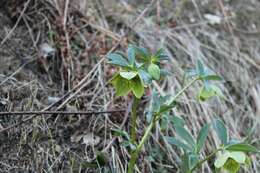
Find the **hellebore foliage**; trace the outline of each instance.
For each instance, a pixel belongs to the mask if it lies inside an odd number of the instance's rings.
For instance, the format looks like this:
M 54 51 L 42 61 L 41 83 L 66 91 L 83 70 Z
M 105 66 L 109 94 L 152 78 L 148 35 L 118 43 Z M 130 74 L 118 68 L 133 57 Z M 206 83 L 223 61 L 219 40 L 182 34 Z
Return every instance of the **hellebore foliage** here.
M 108 63 L 117 66 L 118 70 L 111 79 L 111 83 L 115 88 L 117 96 L 125 96 L 130 93 L 134 96 L 130 123 L 131 131 L 130 135 L 125 131 L 113 129 L 113 135 L 122 137 L 124 140 L 121 144 L 129 149 L 130 153 L 130 158 L 128 166 L 128 173 L 133 173 L 139 154 L 150 135 L 154 127 L 159 124 L 162 131 L 166 129 L 169 123 L 174 126 L 176 136 L 165 136 L 163 137 L 167 144 L 176 146 L 183 151 L 181 167 L 183 173 L 191 173 L 201 166 L 205 162 L 213 157 L 217 156 L 214 165 L 217 170 L 225 170 L 231 173 L 237 173 L 241 165 L 247 165 L 250 163 L 249 152 L 260 152 L 254 147 L 247 143 L 236 140 L 229 140 L 228 130 L 223 122 L 219 118 L 210 123 L 205 123 L 196 136 L 186 129 L 185 122 L 181 117 L 175 116 L 171 116 L 171 110 L 177 106 L 177 98 L 183 94 L 188 88 L 198 81 L 202 83 L 201 89 L 198 93 L 198 97 L 199 101 L 205 101 L 216 96 L 223 98 L 224 95 L 219 87 L 212 82 L 215 81 L 220 81 L 223 79 L 214 73 L 205 66 L 202 61 L 198 60 L 195 68 L 187 71 L 186 76 L 190 81 L 179 91 L 173 97 L 172 95 L 160 96 L 156 91 L 152 90 L 149 105 L 145 110 L 146 120 L 148 124 L 143 135 L 139 140 L 136 139 L 137 117 L 137 110 L 139 101 L 145 93 L 145 89 L 151 86 L 153 80 L 157 81 L 163 79 L 161 78 L 170 73 L 163 68 L 162 62 L 168 60 L 168 56 L 164 50 L 160 49 L 152 55 L 146 48 L 140 47 L 133 45 L 129 45 L 126 54 L 119 52 L 112 53 L 107 55 Z M 201 151 L 206 141 L 211 129 L 215 131 L 221 143 L 211 154 L 203 158 L 201 155 Z
M 195 137 L 191 136 L 189 132 L 186 129 L 175 126 L 176 132 L 176 137 L 164 136 L 165 140 L 170 144 L 176 146 L 184 151 L 182 163 L 181 167 L 184 173 L 192 173 L 195 169 L 200 167 L 202 163 L 206 162 L 208 160 L 217 155 L 217 157 L 214 163 L 215 168 L 220 171 L 224 170 L 230 173 L 234 173 L 238 172 L 241 165 L 246 166 L 250 164 L 250 159 L 248 155 L 249 152 L 255 152 L 255 153 L 259 152 L 255 147 L 249 144 L 241 142 L 234 143 L 228 139 L 227 129 L 222 121 L 217 119 L 210 124 L 205 124 L 200 130 L 196 139 L 196 143 L 194 145 Z M 220 146 L 216 149 L 210 154 L 204 158 L 201 158 L 200 152 L 205 142 L 209 132 L 211 126 L 217 134 L 221 142 Z
M 119 52 L 107 55 L 108 63 L 115 65 L 120 67 L 119 71 L 115 74 L 111 81 L 116 90 L 117 96 L 124 96 L 131 92 L 135 97 L 140 98 L 144 95 L 144 90 L 151 84 L 152 80 L 159 80 L 163 75 L 161 72 L 160 63 L 162 60 L 166 60 L 167 56 L 162 49 L 158 50 L 154 55 L 150 54 L 147 49 L 143 48 L 135 47 L 137 46 L 130 45 L 127 50 L 127 54 L 125 55 Z

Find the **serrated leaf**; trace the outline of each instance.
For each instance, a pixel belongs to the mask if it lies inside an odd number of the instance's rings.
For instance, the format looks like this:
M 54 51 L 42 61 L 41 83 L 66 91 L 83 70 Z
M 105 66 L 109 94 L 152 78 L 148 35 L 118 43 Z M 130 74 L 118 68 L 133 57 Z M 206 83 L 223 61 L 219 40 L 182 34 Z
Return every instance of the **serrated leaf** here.
M 144 92 L 144 87 L 138 75 L 137 77 L 136 77 L 131 80 L 131 88 L 135 97 L 140 98 L 143 96 Z
M 175 129 L 178 136 L 182 139 L 190 146 L 192 147 L 190 148 L 194 148 L 195 147 L 195 143 L 193 138 L 187 130 L 183 127 L 179 126 L 175 126 Z
M 232 151 L 236 151 L 251 152 L 259 152 L 259 150 L 253 146 L 249 144 L 242 143 L 239 143 L 235 144 L 229 145 L 224 149 Z
M 134 47 L 130 45 L 127 50 L 127 57 L 130 64 L 133 65 L 135 61 L 135 48 Z
M 197 152 L 199 152 L 202 148 L 208 135 L 210 125 L 209 127 L 209 124 L 205 124 L 201 129 L 198 135 L 197 140 Z
M 134 71 L 122 71 L 118 74 L 120 74 L 120 76 L 128 80 L 130 80 L 135 77 L 138 73 Z
M 172 145 L 174 145 L 187 151 L 192 151 L 192 148 L 186 144 L 179 140 L 173 137 L 166 136 L 164 137 L 167 142 Z
M 156 80 L 159 80 L 160 78 L 160 69 L 158 65 L 154 64 L 150 64 L 148 68 L 148 71 L 149 73 L 152 77 L 153 78 Z
M 108 59 L 109 60 L 108 63 L 115 65 L 121 66 L 124 67 L 128 67 L 129 65 L 128 61 L 121 55 L 117 53 L 113 53 L 109 54 L 106 56 Z
M 228 141 L 228 137 L 227 130 L 224 124 L 221 120 L 217 119 L 218 120 L 214 120 L 212 126 L 213 124 L 213 127 L 222 143 L 222 144 L 226 145 Z
M 112 78 L 111 82 L 114 87 L 115 87 L 117 97 L 118 96 L 124 96 L 128 94 L 131 89 L 131 85 L 130 81 L 122 77 L 118 74 L 117 74 Z

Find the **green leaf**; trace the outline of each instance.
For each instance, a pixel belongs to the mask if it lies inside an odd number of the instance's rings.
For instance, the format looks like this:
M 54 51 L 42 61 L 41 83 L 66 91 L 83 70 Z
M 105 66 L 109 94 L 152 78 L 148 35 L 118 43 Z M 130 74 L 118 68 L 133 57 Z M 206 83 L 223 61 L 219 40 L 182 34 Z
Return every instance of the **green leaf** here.
M 185 150 L 186 151 L 192 151 L 192 148 L 186 144 L 179 140 L 173 137 L 167 136 L 164 137 L 167 142 L 172 145 L 174 145 Z
M 146 48 L 134 46 L 137 56 L 138 56 L 143 59 L 145 59 L 150 56 L 149 52 Z
M 246 154 L 244 152 L 238 151 L 233 151 L 235 152 L 231 152 L 230 151 L 229 158 L 235 159 L 234 160 L 239 163 L 244 164 L 246 160 Z
M 148 68 L 148 71 L 149 73 L 152 77 L 153 78 L 157 80 L 161 79 L 160 78 L 160 69 L 158 65 L 154 64 L 150 64 Z
M 112 78 L 111 82 L 114 87 L 115 87 L 117 97 L 118 96 L 124 96 L 128 94 L 131 89 L 131 85 L 130 81 L 122 77 L 118 74 L 117 74 Z
M 167 114 L 163 114 L 163 115 L 160 120 L 159 123 L 160 123 L 160 127 L 162 131 L 166 130 L 169 123 L 167 122 L 169 122 L 169 118 Z
M 245 166 L 250 166 L 251 162 L 251 161 L 250 157 L 246 156 Z
M 204 76 L 205 74 L 205 69 L 203 63 L 201 62 L 202 61 L 198 59 L 197 62 L 196 70 L 198 75 L 200 76 Z
M 239 144 L 235 144 L 229 145 L 225 148 L 226 150 L 235 151 L 252 152 L 259 152 L 259 150 L 253 146 L 249 144 L 241 143 L 237 143 Z
M 229 152 L 225 152 L 224 154 L 220 154 L 217 158 L 214 163 L 214 165 L 216 168 L 220 168 L 223 167 L 227 160 L 228 160 L 229 156 Z
M 168 112 L 175 107 L 176 107 L 176 102 L 174 102 L 170 104 L 162 104 L 160 107 L 159 113 L 161 114 L 162 113 Z
M 140 77 L 144 86 L 149 85 L 151 83 L 152 79 L 149 73 L 144 70 L 140 69 L 141 70 L 138 70 L 139 77 Z
M 240 164 L 238 163 L 233 159 L 229 158 L 226 162 L 224 166 L 224 170 L 225 169 L 230 173 L 237 173 L 238 172 L 240 168 Z
M 129 64 L 125 58 L 121 55 L 117 53 L 110 53 L 112 54 L 108 54 L 107 57 L 109 60 L 108 64 L 109 63 L 115 65 L 121 66 L 124 67 L 128 67 L 129 65 Z
M 195 143 L 193 138 L 187 130 L 183 127 L 179 126 L 175 126 L 175 129 L 178 136 L 184 140 L 187 144 L 193 148 L 195 147 Z
M 173 116 L 170 120 L 173 124 L 175 126 L 179 126 L 183 127 L 185 124 L 185 123 L 184 119 L 178 116 Z
M 222 78 L 220 76 L 216 75 L 208 75 L 200 77 L 202 80 L 222 80 Z
M 125 131 L 118 129 L 111 129 L 112 135 L 116 136 L 125 137 L 128 139 L 130 139 L 128 133 Z
M 197 146 L 196 151 L 199 152 L 200 152 L 200 151 L 202 148 L 208 135 L 210 125 L 209 127 L 209 124 L 205 124 L 201 129 L 198 135 L 197 140 Z
M 214 92 L 211 92 L 213 91 L 208 89 L 204 86 L 203 86 L 199 93 L 199 99 L 200 101 L 204 101 L 213 96 L 214 96 Z
M 228 137 L 227 130 L 224 124 L 221 120 L 217 119 L 213 121 L 213 127 L 222 143 L 222 144 L 226 145 L 228 141 Z
M 139 77 L 139 76 L 136 77 L 131 80 L 131 88 L 133 92 L 133 93 L 137 98 L 141 98 L 143 96 L 144 92 L 144 87 Z
M 152 94 L 151 104 L 152 108 L 152 112 L 159 112 L 161 104 L 159 94 L 158 96 L 158 92 L 157 94 L 153 89 Z
M 194 169 L 192 168 L 196 167 L 197 163 L 198 165 L 199 160 L 199 156 L 195 154 L 189 154 L 189 169 Z
M 130 45 L 127 50 L 127 57 L 130 64 L 133 65 L 135 61 L 135 48 L 131 45 Z
M 210 88 L 212 87 L 207 87 L 203 86 L 199 93 L 199 99 L 200 101 L 204 101 L 214 96 L 216 96 L 216 94 L 213 89 Z
M 109 159 L 107 155 L 106 154 L 99 151 L 97 151 L 96 158 L 92 161 L 91 162 L 83 161 L 80 163 L 80 165 L 83 169 L 92 168 L 99 168 L 104 166 L 108 164 Z
M 184 173 L 188 173 L 190 170 L 189 155 L 187 152 L 184 152 L 184 155 L 182 157 L 181 168 L 181 172 Z
M 155 57 L 161 60 L 169 60 L 168 56 L 164 49 L 161 48 L 156 52 Z
M 224 98 L 224 96 L 221 90 L 221 89 L 214 85 L 210 85 L 206 79 L 204 82 L 204 85 L 200 91 L 199 95 L 199 99 L 203 101 L 204 101 L 212 97 L 217 96 L 221 98 Z
M 119 73 L 121 77 L 126 78 L 124 79 L 130 80 L 135 77 L 138 73 L 134 71 L 128 71 L 130 72 L 126 71 L 123 71 Z

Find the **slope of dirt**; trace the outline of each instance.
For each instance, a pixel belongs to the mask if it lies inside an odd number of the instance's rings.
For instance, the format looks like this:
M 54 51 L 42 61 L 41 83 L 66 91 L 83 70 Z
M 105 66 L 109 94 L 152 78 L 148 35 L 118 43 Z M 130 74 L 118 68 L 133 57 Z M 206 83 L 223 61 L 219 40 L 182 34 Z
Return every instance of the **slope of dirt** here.
M 215 118 L 221 118 L 227 126 L 231 137 L 246 139 L 255 146 L 259 148 L 260 116 L 260 28 L 259 13 L 260 3 L 255 0 L 244 1 L 240 0 L 218 1 L 173 1 L 169 0 L 153 1 L 142 1 L 110 0 L 104 2 L 100 0 L 70 0 L 67 7 L 65 1 L 44 0 L 40 1 L 34 0 L 22 1 L 0 1 L 0 111 L 39 111 L 43 110 L 82 111 L 127 110 L 110 114 L 74 115 L 54 115 L 38 116 L 25 123 L 0 133 L 0 172 L 124 172 L 128 160 L 129 152 L 120 144 L 123 139 L 113 137 L 110 129 L 119 128 L 128 131 L 129 127 L 128 119 L 131 96 L 120 98 L 116 97 L 113 89 L 107 82 L 116 69 L 105 63 L 104 55 L 113 48 L 124 51 L 128 43 L 133 43 L 147 47 L 153 51 L 161 47 L 166 50 L 171 60 L 165 66 L 174 75 L 167 77 L 165 81 L 151 87 L 162 94 L 168 93 L 172 94 L 181 89 L 185 69 L 193 67 L 199 57 L 213 71 L 223 76 L 224 80 L 219 85 L 225 95 L 225 100 L 215 99 L 206 102 L 198 103 L 196 99 L 200 84 L 193 86 L 179 100 L 180 106 L 172 111 L 171 116 L 178 115 L 185 119 L 187 127 L 195 137 L 203 124 L 209 123 Z M 161 137 L 167 134 L 175 134 L 171 124 L 167 124 L 164 132 L 158 126 L 154 131 L 152 138 L 147 142 L 138 162 L 139 172 L 179 172 L 180 151 L 164 142 Z M 0 131 L 30 117 L 29 115 L 5 115 L 0 117 Z M 147 125 L 143 115 L 144 107 L 148 104 L 149 97 L 144 97 L 139 108 L 138 133 L 142 134 Z M 259 155 L 251 155 L 252 163 L 248 168 L 243 168 L 241 172 L 260 172 Z M 206 155 L 220 142 L 212 132 L 205 146 L 202 155 Z M 213 172 L 213 160 L 209 160 L 198 172 Z M 134 23 L 137 18 L 138 22 Z

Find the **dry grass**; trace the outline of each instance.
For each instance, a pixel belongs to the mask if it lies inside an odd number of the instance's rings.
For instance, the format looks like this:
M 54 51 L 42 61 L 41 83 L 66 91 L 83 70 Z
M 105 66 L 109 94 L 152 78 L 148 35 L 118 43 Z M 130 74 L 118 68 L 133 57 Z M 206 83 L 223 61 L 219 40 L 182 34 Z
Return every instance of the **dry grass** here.
M 105 63 L 103 56 L 108 52 L 117 48 L 124 50 L 129 42 L 147 47 L 154 51 L 159 47 L 165 48 L 171 58 L 170 62 L 164 65 L 174 74 L 159 84 L 154 83 L 154 87 L 162 94 L 173 94 L 183 86 L 183 80 L 184 70 L 193 66 L 198 58 L 202 59 L 205 64 L 225 79 L 220 85 L 225 95 L 225 100 L 214 99 L 208 102 L 197 103 L 196 96 L 199 84 L 191 88 L 180 100 L 180 107 L 174 110 L 172 115 L 182 116 L 186 121 L 189 130 L 196 135 L 203 124 L 217 117 L 223 119 L 230 131 L 230 136 L 242 139 L 246 138 L 256 146 L 260 147 L 259 137 L 260 127 L 260 77 L 260 41 L 259 2 L 255 0 L 246 1 L 240 0 L 226 3 L 219 1 L 195 1 L 191 0 L 179 1 L 164 0 L 151 2 L 117 0 L 102 1 L 67 0 L 63 1 L 55 0 L 36 1 L 32 0 L 20 4 L 10 3 L 4 4 L 8 7 L 0 15 L 0 97 L 0 111 L 62 110 L 66 111 L 85 110 L 93 110 L 97 111 L 108 110 L 127 109 L 125 114 L 110 114 L 85 116 L 81 115 L 36 117 L 31 121 L 0 134 L 0 172 L 125 172 L 127 162 L 129 154 L 125 148 L 119 145 L 121 138 L 114 138 L 111 134 L 111 128 L 121 128 L 128 131 L 128 118 L 130 97 L 120 98 L 115 97 L 114 91 L 107 83 L 115 69 Z M 161 136 L 167 134 L 175 134 L 172 126 L 168 125 L 167 130 L 162 132 L 158 126 L 154 131 L 152 137 L 146 144 L 138 163 L 138 172 L 179 172 L 179 151 L 162 140 Z M 0 116 L 0 130 L 29 117 L 25 116 Z M 259 155 L 252 155 L 252 165 L 242 172 L 260 172 Z M 219 142 L 213 133 L 207 142 L 203 154 L 210 152 Z M 41 47 L 42 43 L 46 43 L 55 50 L 54 55 L 46 57 Z M 213 24 L 203 16 L 210 13 L 221 17 L 221 23 Z M 108 161 L 104 166 L 97 165 L 95 161 L 101 150 Z M 139 125 L 138 133 L 141 134 L 146 125 L 140 106 Z M 211 172 L 212 161 L 204 165 L 200 172 Z M 144 106 L 149 98 L 143 98 Z M 60 98 L 59 102 L 52 104 Z

